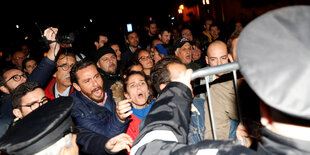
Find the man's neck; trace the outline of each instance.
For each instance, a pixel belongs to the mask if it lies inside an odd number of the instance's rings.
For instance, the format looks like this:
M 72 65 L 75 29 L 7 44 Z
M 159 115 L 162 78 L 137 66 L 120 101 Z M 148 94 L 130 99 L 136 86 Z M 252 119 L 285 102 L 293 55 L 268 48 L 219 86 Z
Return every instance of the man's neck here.
M 148 35 L 151 37 L 155 36 L 150 32 L 148 32 Z
M 276 133 L 285 137 L 307 141 L 310 141 L 310 127 L 301 126 L 289 124 L 277 122 L 274 122 L 269 126 L 266 128 L 272 131 L 272 132 Z
M 143 72 L 146 73 L 144 74 L 149 76 L 151 71 L 151 69 L 143 69 Z
M 129 45 L 129 48 L 132 53 L 134 53 L 138 48 L 139 47 L 134 47 Z
M 106 102 L 107 98 L 107 93 L 105 92 L 104 100 L 101 102 L 97 103 L 97 105 L 102 106 L 104 106 Z
M 59 84 L 58 85 L 56 81 L 55 86 L 56 84 L 56 88 L 59 93 L 62 93 L 69 87 L 71 86 L 66 86 Z

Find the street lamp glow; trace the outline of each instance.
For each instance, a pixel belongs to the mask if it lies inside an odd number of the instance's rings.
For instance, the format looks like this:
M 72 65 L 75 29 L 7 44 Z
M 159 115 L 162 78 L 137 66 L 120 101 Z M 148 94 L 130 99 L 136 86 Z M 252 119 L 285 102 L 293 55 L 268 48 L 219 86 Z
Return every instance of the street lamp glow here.
M 210 0 L 202 0 L 203 5 L 207 5 L 205 4 L 209 5 L 210 4 Z
M 178 9 L 178 13 L 181 14 L 183 13 L 182 9 Z
M 182 3 L 179 7 L 180 10 L 183 10 L 184 9 L 184 5 Z

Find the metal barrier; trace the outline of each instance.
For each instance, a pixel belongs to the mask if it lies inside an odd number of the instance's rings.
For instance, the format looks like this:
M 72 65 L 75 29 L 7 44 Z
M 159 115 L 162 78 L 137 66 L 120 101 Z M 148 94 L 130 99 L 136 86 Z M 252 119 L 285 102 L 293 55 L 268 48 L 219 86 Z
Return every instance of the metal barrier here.
M 212 110 L 212 104 L 210 92 L 208 79 L 207 78 L 208 76 L 232 71 L 233 73 L 233 78 L 235 90 L 235 94 L 237 110 L 239 118 L 240 123 L 244 124 L 243 123 L 241 117 L 239 101 L 238 87 L 237 74 L 236 72 L 239 68 L 239 64 L 236 62 L 232 62 L 234 63 L 230 63 L 216 66 L 211 67 L 207 67 L 203 68 L 197 70 L 192 73 L 192 80 L 194 80 L 198 78 L 202 78 L 204 77 L 206 81 L 206 87 L 208 98 L 207 96 L 208 101 L 209 113 L 210 115 L 212 132 L 214 136 L 214 140 L 217 140 L 216 131 L 215 127 L 214 118 Z M 243 137 L 244 142 L 246 142 L 245 139 L 245 137 Z

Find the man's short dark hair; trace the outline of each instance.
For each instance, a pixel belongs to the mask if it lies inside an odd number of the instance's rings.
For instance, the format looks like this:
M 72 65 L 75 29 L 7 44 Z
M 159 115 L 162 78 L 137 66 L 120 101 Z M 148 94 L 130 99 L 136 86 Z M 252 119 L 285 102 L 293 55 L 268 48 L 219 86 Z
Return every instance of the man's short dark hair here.
M 125 32 L 125 36 L 124 34 L 125 40 L 128 40 L 128 36 L 131 34 L 136 33 L 140 39 L 140 36 L 138 32 L 134 30 L 130 32 Z
M 97 68 L 95 64 L 93 64 L 95 63 L 87 59 L 82 59 L 84 60 L 79 61 L 75 64 L 73 66 L 70 72 L 70 79 L 72 83 L 77 83 L 78 85 L 78 79 L 76 73 L 78 71 L 87 67 L 91 65 L 93 65 Z
M 4 76 L 4 74 L 10 70 L 15 69 L 19 70 L 18 69 L 16 66 L 6 66 L 5 68 L 1 69 L 0 76 L 0 87 L 3 86 L 4 86 L 9 89 L 10 88 L 6 85 L 5 81 L 6 83 Z
M 56 63 L 59 59 L 63 59 L 65 55 L 66 56 L 69 56 L 75 58 L 75 54 L 72 48 L 61 48 L 57 55 L 55 59 L 56 61 Z
M 35 82 L 27 82 L 23 83 L 16 87 L 12 93 L 12 96 L 11 97 L 13 109 L 18 108 L 21 104 L 21 98 L 24 96 L 28 93 L 33 91 L 38 88 L 41 88 L 42 90 L 43 92 L 43 90 L 39 84 Z
M 219 24 L 217 23 L 212 23 L 209 28 L 210 31 L 212 27 L 218 27 L 216 28 L 221 29 Z
M 164 84 L 170 82 L 171 80 L 170 73 L 167 66 L 170 64 L 176 63 L 177 64 L 183 64 L 180 59 L 176 56 L 170 55 L 165 57 L 156 63 L 154 67 L 152 68 L 150 78 L 151 76 L 151 82 L 153 83 L 154 87 L 158 93 L 159 91 L 160 93 L 160 84 Z
M 164 28 L 160 29 L 159 34 L 162 35 L 164 35 L 162 34 L 166 31 L 171 33 L 172 32 L 171 28 L 167 27 L 162 27 Z

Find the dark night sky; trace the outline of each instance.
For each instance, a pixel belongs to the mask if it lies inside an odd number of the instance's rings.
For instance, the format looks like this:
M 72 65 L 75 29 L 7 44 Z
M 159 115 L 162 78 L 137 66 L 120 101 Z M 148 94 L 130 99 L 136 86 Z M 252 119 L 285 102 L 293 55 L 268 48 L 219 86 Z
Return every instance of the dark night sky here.
M 134 26 L 141 25 L 151 16 L 160 23 L 158 24 L 169 23 L 168 15 L 171 15 L 177 12 L 178 7 L 182 2 L 187 6 L 199 3 L 201 3 L 201 0 L 158 0 L 154 1 L 144 0 L 129 0 L 125 1 L 121 0 L 114 0 L 92 1 L 87 0 L 87 1 L 62 2 L 52 1 L 38 3 L 20 2 L 15 1 L 7 2 L 0 2 L 0 51 L 3 51 L 4 48 L 11 47 L 20 40 L 24 40 L 24 36 L 28 36 L 28 40 L 34 42 L 40 37 L 40 32 L 34 23 L 38 23 L 42 31 L 49 26 L 57 27 L 65 32 L 78 31 L 82 34 L 81 38 L 89 40 L 85 34 L 89 35 L 97 31 L 102 30 L 110 32 L 113 38 L 115 33 L 120 33 L 120 28 L 126 29 L 126 23 L 130 22 L 134 24 Z M 281 0 L 240 0 L 244 7 L 253 8 L 277 2 Z M 286 0 L 289 2 L 302 0 Z M 94 23 L 90 23 L 89 19 L 92 19 Z M 17 23 L 20 27 L 18 30 L 16 27 Z M 86 25 L 86 29 L 82 28 Z M 37 46 L 36 41 L 34 46 Z
M 125 28 L 126 23 L 130 22 L 136 25 L 141 25 L 150 15 L 155 19 L 161 20 L 164 24 L 168 18 L 168 14 L 171 14 L 176 11 L 173 7 L 178 5 L 175 0 L 139 1 L 135 0 L 127 1 L 119 1 L 113 0 L 107 1 L 105 0 L 101 2 L 75 2 L 70 4 L 51 2 L 48 4 L 23 4 L 19 3 L 18 5 L 12 4 L 1 4 L 0 13 L 1 24 L 0 35 L 0 48 L 13 46 L 18 40 L 23 40 L 24 36 L 28 36 L 30 41 L 36 40 L 40 36 L 40 32 L 34 23 L 37 22 L 42 31 L 49 26 L 57 27 L 66 32 L 77 31 L 82 31 L 85 25 L 87 29 L 83 31 L 89 31 L 105 30 L 111 33 L 119 31 L 120 27 Z M 20 25 L 18 30 L 15 25 Z M 92 19 L 93 23 L 90 23 L 90 19 Z

